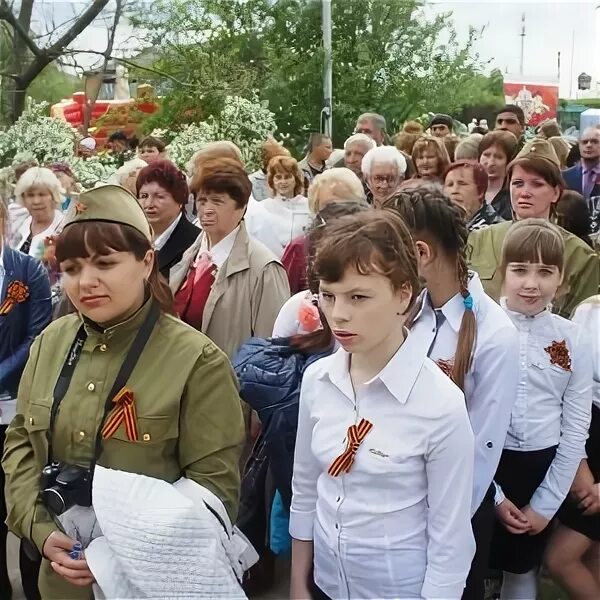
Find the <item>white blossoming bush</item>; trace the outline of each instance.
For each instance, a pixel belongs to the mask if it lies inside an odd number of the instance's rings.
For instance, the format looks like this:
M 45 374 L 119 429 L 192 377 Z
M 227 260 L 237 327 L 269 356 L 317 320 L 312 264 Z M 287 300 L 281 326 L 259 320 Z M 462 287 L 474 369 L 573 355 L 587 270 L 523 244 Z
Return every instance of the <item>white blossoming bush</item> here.
M 185 125 L 173 138 L 167 149 L 169 159 L 175 163 L 179 168 L 184 169 L 194 153 L 199 150 L 207 143 L 218 139 L 213 126 L 205 121 L 198 124 Z
M 65 121 L 47 116 L 48 110 L 48 103 L 32 103 L 12 126 L 5 131 L 0 132 L 0 166 L 6 166 L 25 160 L 34 158 L 41 164 L 60 161 L 71 162 L 74 158 L 76 145 L 80 136 L 75 129 Z
M 107 155 L 102 156 L 93 156 L 85 159 L 77 158 L 70 162 L 73 172 L 82 188 L 87 189 L 91 189 L 98 183 L 106 183 L 113 174 L 115 173 L 119 166 L 116 160 L 111 161 Z
M 233 141 L 241 150 L 243 159 L 248 169 L 253 170 L 257 168 L 260 163 L 260 150 L 262 143 L 276 130 L 275 115 L 260 103 L 256 95 L 251 99 L 247 99 L 236 96 L 227 97 L 222 111 L 217 117 L 211 116 L 204 122 L 184 126 L 175 136 L 168 147 L 169 158 L 184 170 L 188 162 L 194 153 L 210 141 L 225 140 Z
M 260 164 L 260 149 L 263 142 L 274 133 L 276 128 L 275 115 L 259 102 L 258 98 L 255 94 L 251 100 L 235 96 L 227 97 L 224 108 L 218 117 L 214 120 L 216 129 L 219 139 L 234 141 L 241 150 L 243 159 L 248 169 L 256 169 Z

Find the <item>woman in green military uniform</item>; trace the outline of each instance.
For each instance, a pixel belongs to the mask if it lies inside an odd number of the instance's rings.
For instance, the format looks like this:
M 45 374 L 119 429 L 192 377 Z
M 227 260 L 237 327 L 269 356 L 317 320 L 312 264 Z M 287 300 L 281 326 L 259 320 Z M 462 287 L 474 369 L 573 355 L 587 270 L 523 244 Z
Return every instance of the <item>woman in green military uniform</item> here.
M 559 162 L 553 147 L 547 140 L 535 139 L 524 147 L 508 168 L 508 176 L 512 207 L 515 220 L 534 218 L 552 219 L 555 206 L 562 194 L 564 186 L 559 166 Z M 556 299 L 552 310 L 564 317 L 569 318 L 575 307 L 581 302 L 591 296 L 597 294 L 600 282 L 600 262 L 596 253 L 579 238 L 560 228 L 565 244 L 565 268 L 562 292 Z M 470 268 L 478 273 L 486 293 L 498 301 L 501 295 L 502 278 L 499 267 L 503 242 L 513 222 L 509 221 L 491 226 L 486 229 L 472 232 L 469 237 L 467 255 Z
M 64 290 L 80 314 L 63 317 L 49 326 L 34 342 L 18 391 L 17 414 L 7 432 L 3 465 L 5 472 L 9 529 L 35 545 L 44 558 L 38 586 L 44 599 L 91 599 L 93 577 L 85 561 L 69 558 L 75 542 L 60 530 L 49 497 L 43 493 L 40 473 L 53 461 L 59 461 L 61 473 L 79 474 L 77 482 L 92 478 L 94 464 L 173 482 L 184 476 L 207 488 L 221 500 L 233 520 L 236 516 L 239 484 L 238 460 L 244 433 L 242 416 L 236 382 L 227 358 L 208 338 L 170 315 L 172 296 L 165 282 L 159 278 L 149 223 L 133 195 L 118 186 L 104 186 L 82 194 L 56 243 L 56 256 L 62 269 Z M 84 491 L 76 505 L 92 497 Z

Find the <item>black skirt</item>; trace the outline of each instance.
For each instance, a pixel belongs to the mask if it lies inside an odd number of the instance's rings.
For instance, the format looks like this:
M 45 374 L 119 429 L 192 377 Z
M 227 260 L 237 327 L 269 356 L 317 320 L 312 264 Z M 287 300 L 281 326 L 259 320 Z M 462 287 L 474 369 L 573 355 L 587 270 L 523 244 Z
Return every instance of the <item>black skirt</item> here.
M 596 542 L 600 541 L 600 514 L 596 514 L 592 516 L 584 516 L 581 511 L 577 506 L 577 502 L 568 497 L 558 511 L 557 516 L 561 523 L 565 526 L 583 535 Z M 586 445 L 586 452 L 588 465 L 596 483 L 600 483 L 600 408 L 593 404 L 592 409 L 592 418 L 590 426 L 589 435 Z
M 556 453 L 556 446 L 538 451 L 524 452 L 509 450 L 503 451 L 495 479 L 502 489 L 506 497 L 519 509 L 529 504 L 531 498 L 544 479 Z M 496 520 L 490 554 L 490 567 L 518 574 L 523 574 L 540 565 L 551 530 L 550 525 L 537 535 L 519 534 L 511 534 L 500 521 Z

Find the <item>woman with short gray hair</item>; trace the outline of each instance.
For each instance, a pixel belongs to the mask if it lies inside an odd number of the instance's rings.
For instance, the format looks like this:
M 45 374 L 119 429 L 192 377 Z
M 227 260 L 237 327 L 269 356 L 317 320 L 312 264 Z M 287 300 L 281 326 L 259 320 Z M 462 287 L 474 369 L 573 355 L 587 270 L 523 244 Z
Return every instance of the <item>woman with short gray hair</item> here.
M 43 257 L 45 248 L 43 240 L 56 234 L 60 231 L 63 219 L 63 215 L 60 209 L 62 202 L 62 187 L 59 180 L 51 170 L 43 167 L 32 167 L 26 171 L 16 184 L 15 191 L 15 202 L 26 208 L 29 214 L 11 233 L 11 241 L 10 246 L 14 249 L 39 259 Z
M 384 204 L 396 191 L 404 179 L 407 167 L 407 163 L 404 155 L 393 146 L 382 146 L 371 149 L 363 158 L 361 168 L 364 179 L 370 191 L 370 197 L 369 199 L 375 208 L 382 208 Z

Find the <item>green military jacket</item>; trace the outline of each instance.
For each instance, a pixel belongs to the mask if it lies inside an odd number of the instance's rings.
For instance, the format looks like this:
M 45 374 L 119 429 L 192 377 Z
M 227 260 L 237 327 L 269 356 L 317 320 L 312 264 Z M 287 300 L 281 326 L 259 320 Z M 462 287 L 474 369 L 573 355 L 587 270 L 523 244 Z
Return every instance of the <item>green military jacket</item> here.
M 103 441 L 100 465 L 173 482 L 184 475 L 210 490 L 222 500 L 233 520 L 236 516 L 239 490 L 239 457 L 244 437 L 244 427 L 236 380 L 227 357 L 206 336 L 173 317 L 163 314 L 159 318 L 126 386 L 133 392 L 137 415 L 138 441 L 129 441 L 123 423 L 113 436 Z M 7 524 L 18 536 L 31 540 L 41 552 L 45 540 L 58 527 L 39 499 L 40 472 L 47 462 L 47 439 L 54 386 L 81 323 L 79 315 L 69 315 L 54 322 L 34 341 L 19 389 L 16 416 L 7 430 L 3 463 L 6 476 Z M 150 307 L 148 301 L 135 315 L 125 322 L 103 331 L 90 323 L 84 323 L 88 336 L 56 418 L 52 439 L 55 459 L 88 467 L 94 452 L 95 437 L 103 416 L 105 402 L 126 354 Z M 42 599 L 91 599 L 92 588 L 76 588 L 55 573 L 44 559 L 39 582 Z
M 600 260 L 594 250 L 577 237 L 561 228 L 565 244 L 565 269 L 563 287 L 553 305 L 553 311 L 566 318 L 570 318 L 572 311 L 582 301 L 598 293 L 600 282 Z M 500 270 L 503 242 L 513 222 L 504 222 L 469 234 L 467 249 L 467 259 L 470 268 L 478 273 L 486 293 L 498 301 L 501 295 L 502 279 Z

